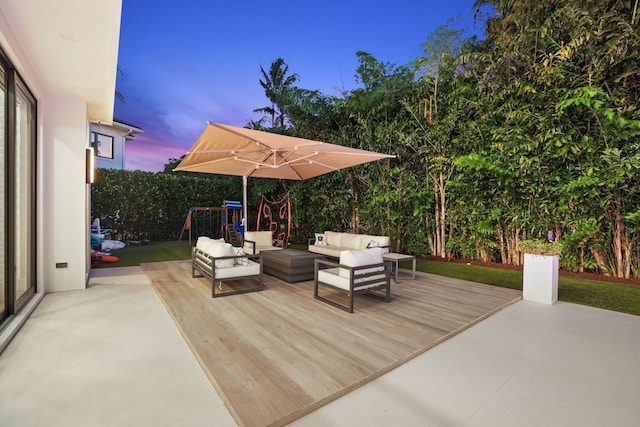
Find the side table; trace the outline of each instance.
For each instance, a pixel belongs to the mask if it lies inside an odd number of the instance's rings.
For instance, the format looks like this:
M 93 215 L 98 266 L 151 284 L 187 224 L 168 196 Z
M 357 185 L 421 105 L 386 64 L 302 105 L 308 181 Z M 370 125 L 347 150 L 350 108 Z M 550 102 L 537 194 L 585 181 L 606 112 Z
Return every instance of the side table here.
M 398 268 L 399 262 L 403 261 L 407 261 L 412 260 L 412 279 L 415 280 L 416 264 L 416 256 L 406 254 L 394 253 L 387 253 L 383 255 L 384 261 L 390 261 L 395 263 L 395 274 L 394 279 L 397 284 L 398 280 Z

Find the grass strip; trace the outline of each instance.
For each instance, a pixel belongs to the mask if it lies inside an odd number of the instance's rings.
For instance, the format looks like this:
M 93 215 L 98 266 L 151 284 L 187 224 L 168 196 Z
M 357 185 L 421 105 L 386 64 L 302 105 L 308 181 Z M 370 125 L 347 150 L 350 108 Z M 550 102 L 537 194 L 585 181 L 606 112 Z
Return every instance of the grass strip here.
M 564 276 L 560 275 L 558 279 L 558 300 L 583 305 L 637 315 L 640 315 L 640 285 L 608 282 Z M 419 259 L 415 268 L 419 271 L 486 284 L 518 290 L 522 290 L 523 278 L 522 272 L 513 270 L 471 265 L 460 263 L 439 262 Z

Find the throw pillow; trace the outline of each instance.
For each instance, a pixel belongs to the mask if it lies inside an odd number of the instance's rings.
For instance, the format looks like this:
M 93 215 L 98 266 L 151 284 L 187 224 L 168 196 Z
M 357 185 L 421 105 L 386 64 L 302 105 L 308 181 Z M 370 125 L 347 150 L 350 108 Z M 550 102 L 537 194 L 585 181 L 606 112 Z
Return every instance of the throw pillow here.
M 241 247 L 233 247 L 234 255 L 235 256 L 240 257 L 242 258 L 236 258 L 235 262 L 237 266 L 238 265 L 242 265 L 245 266 L 249 265 L 248 260 L 248 259 L 243 257 L 245 254 L 244 249 Z
M 315 245 L 320 246 L 328 246 L 327 240 L 326 239 L 326 235 L 323 233 L 315 233 Z
M 378 247 L 380 246 L 378 241 L 374 240 L 370 240 L 368 244 L 367 243 L 367 248 L 371 248 Z

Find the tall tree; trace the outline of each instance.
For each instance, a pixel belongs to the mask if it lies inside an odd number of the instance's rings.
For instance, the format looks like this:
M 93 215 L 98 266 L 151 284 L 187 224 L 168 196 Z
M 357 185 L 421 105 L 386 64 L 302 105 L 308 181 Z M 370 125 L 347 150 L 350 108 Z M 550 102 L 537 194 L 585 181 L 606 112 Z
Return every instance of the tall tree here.
M 482 170 L 498 179 L 502 203 L 510 208 L 497 224 L 506 235 L 506 255 L 511 260 L 519 238 L 544 235 L 547 228 L 555 229 L 560 238 L 569 243 L 569 250 L 579 249 L 581 268 L 584 262 L 585 247 L 600 271 L 627 278 L 637 265 L 637 228 L 629 227 L 629 220 L 638 209 L 637 179 L 638 157 L 637 135 L 639 71 L 638 1 L 554 0 L 521 1 L 499 0 L 477 2 L 492 5 L 496 14 L 487 21 L 487 50 L 474 59 L 478 76 L 478 87 L 484 111 L 479 121 L 491 125 L 491 144 L 463 160 L 470 170 Z M 570 251 L 563 260 L 572 260 Z
M 272 62 L 268 74 L 261 65 L 260 67 L 262 78 L 259 83 L 265 91 L 265 94 L 271 104 L 268 106 L 256 109 L 254 112 L 265 113 L 271 116 L 271 127 L 285 129 L 286 113 L 287 106 L 286 101 L 288 98 L 287 91 L 291 89 L 293 84 L 298 80 L 299 76 L 295 74 L 288 75 L 289 67 L 282 58 L 278 58 Z
M 459 127 L 464 122 L 467 109 L 455 87 L 458 71 L 458 59 L 463 43 L 463 31 L 452 28 L 452 21 L 446 25 L 438 28 L 423 45 L 424 55 L 416 59 L 414 66 L 420 77 L 414 87 L 413 96 L 402 103 L 409 114 L 411 124 L 405 127 L 401 137 L 402 141 L 411 146 L 420 157 L 425 167 L 425 188 L 421 193 L 433 197 L 432 203 L 423 202 L 422 207 L 433 206 L 433 209 L 424 209 L 423 215 L 427 215 L 425 226 L 428 230 L 428 243 L 433 254 L 444 258 L 450 256 L 452 247 L 447 245 L 447 236 L 453 234 L 452 224 L 447 212 L 448 205 L 447 194 L 450 181 L 454 172 L 454 159 L 460 151 Z

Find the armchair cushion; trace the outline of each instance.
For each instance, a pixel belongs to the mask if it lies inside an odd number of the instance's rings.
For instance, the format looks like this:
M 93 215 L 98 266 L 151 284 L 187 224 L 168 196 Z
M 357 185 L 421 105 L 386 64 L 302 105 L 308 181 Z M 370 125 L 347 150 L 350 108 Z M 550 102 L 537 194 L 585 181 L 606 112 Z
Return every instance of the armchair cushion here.
M 384 298 L 386 302 L 390 302 L 391 295 L 390 290 L 390 283 L 391 263 L 383 260 L 383 248 L 373 248 L 361 250 L 346 250 L 341 253 L 339 263 L 332 261 L 320 259 L 315 259 L 314 274 L 314 297 L 331 305 L 352 313 L 354 308 L 354 295 L 365 293 L 373 294 L 373 292 L 384 290 L 385 294 Z M 348 304 L 344 304 L 332 297 L 319 295 L 321 286 L 339 290 L 347 294 Z
M 209 253 L 212 257 L 216 259 L 215 264 L 216 269 L 234 267 L 234 258 L 235 254 L 232 245 L 229 243 L 213 244 Z M 230 257 L 232 258 L 218 259 L 223 257 Z
M 261 252 L 259 251 L 282 249 L 282 248 L 273 245 L 273 235 L 271 231 L 245 231 L 244 236 L 244 242 L 243 246 L 245 253 L 250 254 L 257 254 Z
M 236 248 L 228 243 L 218 242 L 211 239 L 199 239 L 192 251 L 192 278 L 205 276 L 211 280 L 213 297 L 258 291 L 263 289 L 263 279 L 262 258 L 261 254 L 253 255 L 245 255 L 242 248 Z M 222 280 L 234 280 L 254 278 L 259 282 L 253 287 L 237 289 L 223 292 Z M 218 281 L 220 286 L 215 286 Z
M 363 266 L 383 263 L 383 259 L 382 248 L 375 248 L 360 250 L 345 250 L 340 253 L 340 264 L 349 267 L 359 267 Z M 358 270 L 357 274 L 362 274 L 379 271 L 383 271 L 385 267 L 377 267 L 374 268 Z M 350 278 L 351 273 L 349 269 L 341 268 L 339 275 L 344 278 Z

